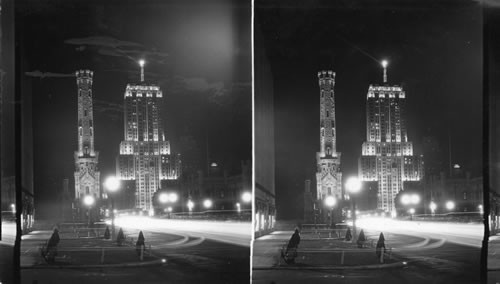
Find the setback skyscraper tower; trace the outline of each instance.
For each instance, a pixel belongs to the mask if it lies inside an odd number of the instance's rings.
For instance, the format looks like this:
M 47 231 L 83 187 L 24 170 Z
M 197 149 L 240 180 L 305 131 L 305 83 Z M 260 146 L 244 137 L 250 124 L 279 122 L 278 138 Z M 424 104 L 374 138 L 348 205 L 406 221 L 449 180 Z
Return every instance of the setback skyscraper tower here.
M 181 173 L 180 159 L 178 155 L 170 155 L 170 142 L 166 140 L 162 125 L 161 115 L 163 94 L 158 85 L 144 81 L 144 61 L 141 60 L 141 82 L 134 84 L 127 84 L 124 96 L 124 140 L 120 144 L 120 154 L 117 158 L 117 177 L 123 180 L 135 180 L 135 208 L 153 212 L 152 201 L 153 195 L 157 190 L 162 188 L 161 180 L 176 180 Z
M 404 181 L 418 181 L 422 178 L 423 170 L 423 162 L 422 158 L 413 154 L 413 143 L 408 141 L 405 117 L 404 119 L 405 110 L 406 94 L 401 86 L 387 84 L 386 61 L 382 61 L 384 72 L 384 85 L 369 85 L 366 104 L 367 140 L 362 146 L 362 155 L 359 161 L 359 176 L 362 181 L 378 181 L 377 208 L 395 214 L 395 208 L 394 199 L 399 192 L 404 189 Z

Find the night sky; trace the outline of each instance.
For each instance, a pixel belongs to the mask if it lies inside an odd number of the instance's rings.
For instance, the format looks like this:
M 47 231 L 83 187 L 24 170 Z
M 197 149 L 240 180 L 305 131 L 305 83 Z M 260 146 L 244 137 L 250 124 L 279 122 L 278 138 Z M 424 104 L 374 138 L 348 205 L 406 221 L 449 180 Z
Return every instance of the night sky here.
M 119 151 L 119 144 L 123 139 L 123 95 L 126 84 L 139 81 L 140 71 L 137 61 L 142 58 L 146 59 L 145 72 L 146 80 L 159 83 L 164 93 L 163 120 L 167 140 L 171 142 L 173 153 L 180 151 L 179 140 L 181 136 L 191 136 L 202 154 L 201 161 L 205 162 L 207 147 L 211 161 L 216 161 L 232 174 L 240 173 L 240 160 L 251 160 L 251 7 L 249 1 L 235 5 L 229 1 L 88 1 L 16 1 L 16 28 L 20 44 L 23 94 L 32 98 L 34 185 L 37 207 L 43 210 L 45 204 L 52 205 L 55 197 L 62 191 L 62 178 L 70 178 L 70 192 L 74 192 L 74 152 L 77 148 L 77 88 L 74 70 L 88 68 L 94 71 L 93 87 L 95 132 L 95 149 L 100 152 L 101 179 L 115 173 L 115 158 Z
M 407 95 L 407 108 L 406 115 L 409 141 L 414 143 L 415 154 L 421 154 L 423 136 L 434 136 L 440 143 L 446 172 L 448 164 L 448 134 L 451 139 L 452 163 L 457 163 L 474 176 L 480 176 L 482 165 L 482 9 L 476 1 L 301 1 L 281 3 L 277 1 L 255 1 L 256 20 L 261 28 L 274 79 L 276 154 L 276 196 L 279 218 L 301 218 L 302 214 L 304 180 L 312 179 L 314 188 L 316 165 L 315 154 L 319 149 L 319 95 L 317 72 L 326 69 L 336 71 L 336 84 L 335 88 L 337 133 L 337 151 L 342 153 L 342 177 L 357 175 L 357 161 L 361 153 L 361 146 L 366 137 L 365 101 L 369 84 L 382 84 L 382 70 L 379 61 L 386 58 L 389 62 L 388 71 L 388 83 L 403 85 Z

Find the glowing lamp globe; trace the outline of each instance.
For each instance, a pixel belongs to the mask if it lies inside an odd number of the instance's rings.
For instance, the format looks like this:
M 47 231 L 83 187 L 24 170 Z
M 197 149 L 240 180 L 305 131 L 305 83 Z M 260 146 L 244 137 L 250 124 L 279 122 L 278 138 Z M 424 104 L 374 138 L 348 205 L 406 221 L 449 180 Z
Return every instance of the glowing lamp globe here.
M 438 208 L 437 207 L 436 203 L 432 202 L 430 204 L 430 208 L 433 212 L 434 211 Z
M 205 208 L 209 208 L 212 207 L 212 201 L 209 199 L 205 199 L 207 200 L 204 200 L 203 204 Z
M 251 202 L 252 198 L 252 194 L 249 192 L 244 192 L 242 195 L 242 201 L 246 203 L 247 203 Z
M 167 203 L 169 200 L 169 195 L 166 193 L 161 193 L 159 196 L 159 201 L 162 203 Z
M 142 68 L 144 66 L 145 62 L 146 61 L 142 59 L 140 61 L 139 59 L 139 64 Z
M 178 195 L 175 193 L 172 193 L 168 194 L 168 199 L 169 201 L 175 203 L 173 202 L 177 202 L 178 198 Z
M 455 207 L 455 203 L 452 201 L 448 201 L 446 204 L 446 208 L 449 210 L 453 210 Z
M 88 195 L 84 197 L 83 201 L 86 206 L 92 206 L 94 204 L 95 200 L 94 196 Z
M 401 203 L 404 205 L 406 205 L 410 203 L 411 201 L 411 197 L 409 195 L 405 194 L 401 197 Z
M 416 195 L 418 194 L 414 194 L 412 195 L 411 196 L 411 203 L 414 204 L 418 204 L 420 201 L 420 196 Z
M 325 201 L 325 205 L 329 207 L 331 207 L 335 206 L 337 200 L 336 199 L 334 196 L 330 196 L 326 197 Z
M 387 60 L 383 60 L 381 63 L 382 67 L 385 68 L 388 66 L 388 61 Z
M 349 192 L 352 193 L 356 193 L 360 191 L 361 187 L 361 182 L 358 178 L 354 177 L 350 177 L 347 181 L 346 183 L 346 187 Z
M 120 180 L 117 178 L 113 176 L 106 178 L 104 185 L 105 187 L 108 191 L 114 192 L 118 190 L 120 185 Z

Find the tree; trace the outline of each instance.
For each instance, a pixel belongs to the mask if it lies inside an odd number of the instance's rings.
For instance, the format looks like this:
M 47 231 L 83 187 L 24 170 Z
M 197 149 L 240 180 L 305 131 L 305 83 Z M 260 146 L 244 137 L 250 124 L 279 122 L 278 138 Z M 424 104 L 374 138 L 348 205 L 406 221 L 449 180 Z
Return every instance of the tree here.
M 348 228 L 346 232 L 345 239 L 345 241 L 351 241 L 352 237 L 352 234 L 350 228 Z
M 120 229 L 117 236 L 117 241 L 116 239 L 118 246 L 121 246 L 123 242 L 125 239 L 125 238 L 122 228 L 120 228 Z
M 110 234 L 109 227 L 107 226 L 105 231 L 104 234 L 104 239 L 110 239 Z
M 358 237 L 357 244 L 358 244 L 358 248 L 362 248 L 364 243 L 366 240 L 366 239 L 363 229 L 362 229 Z
M 141 253 L 141 247 L 144 247 L 145 245 L 145 239 L 142 231 L 140 231 L 137 242 L 136 243 L 136 251 L 139 256 Z
M 379 238 L 376 247 L 376 254 L 378 258 L 379 260 L 381 256 L 381 254 L 385 252 L 385 238 L 382 232 L 381 232 L 379 236 Z

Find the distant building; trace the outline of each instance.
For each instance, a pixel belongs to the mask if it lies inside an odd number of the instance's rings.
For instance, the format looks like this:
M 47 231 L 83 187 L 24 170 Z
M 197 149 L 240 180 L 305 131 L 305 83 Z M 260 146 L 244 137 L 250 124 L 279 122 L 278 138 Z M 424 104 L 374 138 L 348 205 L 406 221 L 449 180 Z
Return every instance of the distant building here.
M 218 210 L 223 210 L 246 211 L 251 210 L 252 205 L 251 201 L 246 203 L 241 199 L 244 192 L 251 193 L 251 181 L 252 177 L 251 173 L 252 169 L 251 164 L 248 160 L 247 162 L 241 162 L 241 174 L 229 176 L 226 171 L 223 171 L 216 163 L 212 163 L 209 168 L 210 173 L 207 175 L 200 171 L 198 172 L 198 176 L 187 180 L 183 180 L 179 187 L 182 193 L 180 207 L 176 211 L 188 212 L 187 202 L 192 201 L 194 205 L 192 211 Z M 204 207 L 203 202 L 208 199 L 212 201 L 212 205 L 209 209 Z
M 74 152 L 75 163 L 75 171 L 74 175 L 75 181 L 75 194 L 76 204 L 82 206 L 80 204 L 85 196 L 93 196 L 96 200 L 101 198 L 100 179 L 100 174 L 98 166 L 98 162 L 99 152 L 95 151 L 94 146 L 94 137 L 95 133 L 94 129 L 93 110 L 93 94 L 92 90 L 93 78 L 93 72 L 89 70 L 80 70 L 76 72 L 78 92 L 78 150 Z
M 141 62 L 141 82 L 127 85 L 124 94 L 124 140 L 120 144 L 120 154 L 117 158 L 116 165 L 117 177 L 123 180 L 135 180 L 135 208 L 153 212 L 152 198 L 155 192 L 161 188 L 161 180 L 177 180 L 181 174 L 181 166 L 180 155 L 170 154 L 170 142 L 166 140 L 161 119 L 163 93 L 156 84 L 144 82 L 143 62 Z
M 451 176 L 447 176 L 443 172 L 438 179 L 433 180 L 426 189 L 432 191 L 432 200 L 436 205 L 436 212 L 444 213 L 451 212 L 482 212 L 484 203 L 483 196 L 483 177 L 473 177 L 467 172 L 462 171 L 459 165 L 454 165 Z M 449 209 L 445 206 L 449 202 L 453 202 L 453 208 Z
M 275 228 L 276 218 L 275 167 L 275 140 L 274 117 L 274 96 L 273 73 L 265 50 L 262 46 L 263 37 L 257 20 L 254 31 L 255 43 L 254 59 L 255 57 L 255 72 L 254 87 L 255 91 L 254 124 L 254 150 L 255 164 L 254 169 L 255 173 L 254 208 L 254 230 L 256 237 L 270 232 Z
M 408 142 L 405 115 L 406 94 L 402 87 L 395 85 L 391 86 L 386 83 L 386 75 L 384 67 L 384 86 L 370 85 L 367 92 L 366 115 L 367 127 L 366 125 L 367 141 L 362 144 L 362 155 L 359 161 L 359 178 L 363 181 L 374 181 L 378 182 L 377 208 L 395 214 L 395 205 L 394 200 L 396 196 L 404 187 L 404 181 L 419 181 L 423 176 L 423 157 L 414 155 L 412 142 Z
M 16 197 L 15 176 L 10 176 L 8 177 L 2 177 L 1 182 L 1 197 L 2 195 L 1 204 L 1 211 L 4 212 L 10 212 L 14 213 L 15 211 Z

